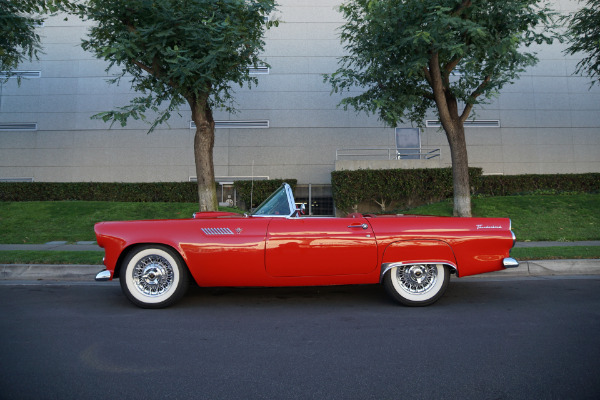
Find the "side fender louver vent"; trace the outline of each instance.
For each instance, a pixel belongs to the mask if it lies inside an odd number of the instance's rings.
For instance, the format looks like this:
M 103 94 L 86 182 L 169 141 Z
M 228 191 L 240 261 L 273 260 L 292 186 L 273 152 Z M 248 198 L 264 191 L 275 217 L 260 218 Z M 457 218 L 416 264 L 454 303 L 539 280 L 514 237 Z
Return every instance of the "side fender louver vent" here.
M 219 235 L 232 235 L 234 234 L 232 230 L 228 228 L 202 228 L 201 230 L 207 235 L 212 235 L 210 236 Z

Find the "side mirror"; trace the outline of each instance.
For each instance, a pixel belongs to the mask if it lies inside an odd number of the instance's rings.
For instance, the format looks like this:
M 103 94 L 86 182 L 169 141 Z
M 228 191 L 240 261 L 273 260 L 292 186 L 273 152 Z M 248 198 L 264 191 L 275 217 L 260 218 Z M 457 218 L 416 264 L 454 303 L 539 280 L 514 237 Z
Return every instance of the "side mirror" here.
M 295 211 L 293 215 L 293 217 L 297 217 L 305 214 L 306 208 L 306 207 L 305 203 L 303 203 L 298 206 L 297 206 Z

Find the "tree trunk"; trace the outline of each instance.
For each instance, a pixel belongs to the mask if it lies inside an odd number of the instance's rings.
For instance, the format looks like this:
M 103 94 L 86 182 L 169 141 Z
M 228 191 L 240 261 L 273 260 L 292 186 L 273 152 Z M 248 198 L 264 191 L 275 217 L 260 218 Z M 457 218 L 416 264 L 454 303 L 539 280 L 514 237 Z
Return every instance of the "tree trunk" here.
M 429 69 L 427 78 L 433 91 L 433 95 L 436 105 L 442 126 L 445 132 L 450 146 L 453 176 L 454 206 L 454 216 L 463 217 L 471 217 L 471 206 L 469 176 L 467 151 L 464 130 L 464 121 L 458 114 L 458 103 L 456 98 L 447 87 L 447 80 L 449 72 L 445 69 L 446 79 L 446 83 L 443 78 L 439 63 L 439 58 L 437 53 L 432 53 L 429 62 Z
M 470 193 L 469 170 L 466 142 L 464 132 L 464 125 L 459 120 L 453 124 L 453 128 L 446 132 L 450 147 L 451 152 L 453 179 L 454 205 L 453 216 L 464 217 L 471 217 L 471 198 Z
M 192 111 L 192 119 L 196 125 L 196 130 L 194 140 L 194 152 L 199 199 L 199 211 L 218 211 L 218 206 L 214 174 L 213 152 L 214 144 L 214 129 L 215 125 L 211 110 L 206 98 L 197 100 L 188 100 Z

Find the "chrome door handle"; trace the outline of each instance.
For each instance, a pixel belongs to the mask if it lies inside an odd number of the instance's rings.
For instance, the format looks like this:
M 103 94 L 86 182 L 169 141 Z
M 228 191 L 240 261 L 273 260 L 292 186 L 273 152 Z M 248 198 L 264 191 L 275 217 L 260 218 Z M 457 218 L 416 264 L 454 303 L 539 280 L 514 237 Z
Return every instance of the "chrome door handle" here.
M 369 227 L 368 226 L 366 223 L 361 224 L 349 225 L 348 228 L 361 228 L 365 230 Z

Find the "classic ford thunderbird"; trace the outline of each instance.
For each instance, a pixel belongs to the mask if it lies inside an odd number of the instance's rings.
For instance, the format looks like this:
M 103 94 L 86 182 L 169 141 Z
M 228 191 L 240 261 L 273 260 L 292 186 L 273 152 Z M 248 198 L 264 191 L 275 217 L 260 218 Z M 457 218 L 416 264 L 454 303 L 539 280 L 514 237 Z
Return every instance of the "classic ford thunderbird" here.
M 225 212 L 201 212 L 188 219 L 111 222 L 102 222 L 95 225 L 96 240 L 105 251 L 104 264 L 107 268 L 96 275 L 96 280 L 103 281 L 118 277 L 124 294 L 132 303 L 145 308 L 161 308 L 172 304 L 183 296 L 192 278 L 201 287 L 313 286 L 381 283 L 394 300 L 407 306 L 422 306 L 432 304 L 442 296 L 447 287 L 451 273 L 459 277 L 516 267 L 519 263 L 508 255 L 515 242 L 509 218 L 462 218 L 402 215 L 363 215 L 355 213 L 342 218 L 304 216 L 302 207 L 296 206 L 290 185 L 284 184 L 252 213 L 243 215 Z

